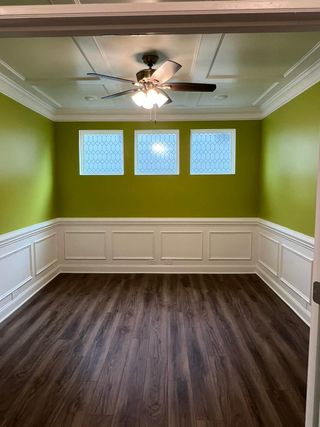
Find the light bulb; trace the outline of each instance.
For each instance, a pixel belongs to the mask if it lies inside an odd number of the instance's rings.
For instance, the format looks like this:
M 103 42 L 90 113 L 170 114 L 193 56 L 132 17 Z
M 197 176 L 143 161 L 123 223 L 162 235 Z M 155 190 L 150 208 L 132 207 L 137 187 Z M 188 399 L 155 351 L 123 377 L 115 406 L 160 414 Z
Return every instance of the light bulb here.
M 145 93 L 143 91 L 139 91 L 136 93 L 131 97 L 135 104 L 140 107 L 143 106 L 144 103 L 146 99 L 147 98 Z

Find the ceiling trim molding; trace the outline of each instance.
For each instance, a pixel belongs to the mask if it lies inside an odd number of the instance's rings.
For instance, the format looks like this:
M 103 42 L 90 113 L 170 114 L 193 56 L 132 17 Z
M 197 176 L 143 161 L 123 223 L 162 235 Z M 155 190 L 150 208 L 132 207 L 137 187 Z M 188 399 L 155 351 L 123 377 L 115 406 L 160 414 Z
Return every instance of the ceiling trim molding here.
M 306 69 L 295 78 L 276 92 L 276 93 L 263 103 L 260 106 L 262 118 L 268 117 L 267 116 L 307 90 L 308 89 L 320 81 L 320 60 L 319 60 L 313 64 Z
M 234 111 L 225 112 L 201 113 L 188 112 L 182 113 L 157 113 L 156 120 L 157 122 L 161 122 L 165 121 L 169 122 L 180 121 L 222 121 L 245 120 L 259 120 L 262 118 L 260 110 L 250 111 L 241 110 L 236 112 Z M 146 122 L 150 121 L 150 115 L 143 112 L 134 114 L 130 113 L 113 114 L 103 113 L 94 113 L 87 111 L 88 112 L 74 113 L 71 112 L 67 113 L 57 112 L 54 116 L 53 120 L 56 122 Z M 151 121 L 155 120 L 153 115 Z
M 168 34 L 187 33 L 191 34 L 245 32 L 313 31 L 320 30 L 320 6 L 318 0 L 306 0 L 302 1 L 290 0 L 253 1 L 247 0 L 235 1 L 194 1 L 147 3 L 73 4 L 53 5 L 13 6 L 0 6 L 0 35 L 9 37 L 46 36 L 107 35 L 134 34 Z
M 0 92 L 24 106 L 41 115 L 51 120 L 54 120 L 54 115 L 55 109 L 50 106 L 36 96 L 21 87 L 12 80 L 0 73 Z

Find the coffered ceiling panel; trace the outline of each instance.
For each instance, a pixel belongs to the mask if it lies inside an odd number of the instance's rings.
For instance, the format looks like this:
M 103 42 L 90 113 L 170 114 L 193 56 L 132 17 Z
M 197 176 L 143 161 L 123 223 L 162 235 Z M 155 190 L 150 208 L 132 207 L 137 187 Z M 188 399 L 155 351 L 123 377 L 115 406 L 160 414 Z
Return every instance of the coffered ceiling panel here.
M 85 76 L 87 71 L 91 71 L 85 58 L 80 51 L 71 38 L 25 38 L 21 39 L 0 39 L 0 58 L 21 74 L 28 80 L 41 79 L 48 79 L 67 78 Z
M 234 76 L 241 79 L 262 80 L 276 79 L 282 77 L 285 72 L 294 64 L 319 41 L 319 34 L 315 33 L 288 33 L 284 35 L 278 34 L 238 34 L 228 34 L 224 36 L 218 53 L 209 72 L 208 78 L 214 79 L 218 76 Z
M 240 108 L 245 108 L 251 106 L 258 97 L 269 88 L 269 83 L 264 81 L 256 81 L 244 80 L 239 85 L 238 81 L 220 82 L 217 90 L 213 98 L 209 94 L 205 93 L 201 94 L 198 105 L 200 107 L 204 107 L 216 106 L 214 107 L 224 106 Z M 227 96 L 227 98 L 223 97 Z
M 159 63 L 167 59 L 173 60 L 183 65 L 183 66 L 178 72 L 176 76 L 180 80 L 189 80 L 193 77 L 191 74 L 194 67 L 201 39 L 200 35 L 158 35 L 156 36 L 147 36 L 97 37 L 96 40 L 105 59 L 106 65 L 109 73 L 116 75 L 121 75 L 128 78 L 135 78 L 135 73 L 141 69 L 146 67 L 142 61 L 143 54 L 147 52 L 156 52 L 159 57 Z M 219 35 L 211 38 L 211 55 L 214 53 L 219 40 Z
M 173 101 L 170 105 L 163 106 L 159 111 L 159 115 L 166 114 L 174 115 L 189 113 L 198 114 L 200 119 L 205 115 L 215 114 L 221 111 L 240 115 L 249 111 L 258 116 L 261 112 L 265 103 L 279 94 L 286 94 L 287 88 L 291 89 L 312 73 L 313 81 L 320 78 L 320 33 L 310 33 L 173 35 L 113 36 L 81 37 L 0 39 L 0 84 L 1 79 L 34 101 L 38 98 L 42 105 L 46 104 L 56 114 L 92 115 L 102 114 L 106 117 L 122 113 L 132 115 L 142 114 L 141 110 L 132 102 L 130 95 L 108 100 L 100 100 L 101 97 L 131 88 L 132 84 L 99 79 L 87 76 L 87 72 L 97 72 L 135 80 L 137 72 L 146 67 L 142 60 L 142 54 L 153 52 L 160 57 L 155 69 L 168 58 L 179 63 L 183 66 L 170 81 L 214 83 L 218 86 L 215 92 L 202 94 L 198 93 L 168 92 Z

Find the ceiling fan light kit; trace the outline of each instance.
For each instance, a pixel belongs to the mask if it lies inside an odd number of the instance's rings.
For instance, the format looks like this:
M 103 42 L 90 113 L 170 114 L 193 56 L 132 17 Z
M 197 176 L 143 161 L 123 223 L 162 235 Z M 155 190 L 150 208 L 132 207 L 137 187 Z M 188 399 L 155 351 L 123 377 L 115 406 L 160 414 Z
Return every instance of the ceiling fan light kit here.
M 159 68 L 155 69 L 153 67 L 159 59 L 157 55 L 153 54 L 145 54 L 142 58 L 143 62 L 149 67 L 139 71 L 136 75 L 137 81 L 92 72 L 87 74 L 91 76 L 95 76 L 100 78 L 114 80 L 126 83 L 130 83 L 137 88 L 131 89 L 102 97 L 102 99 L 109 99 L 129 94 L 134 94 L 130 97 L 137 106 L 150 110 L 155 106 L 161 107 L 172 102 L 165 90 L 178 91 L 207 92 L 213 92 L 216 88 L 216 84 L 168 82 L 182 66 L 176 62 L 169 60 L 165 61 Z
M 163 105 L 169 102 L 170 99 L 165 93 L 161 92 L 154 88 L 148 90 L 147 91 L 141 90 L 136 93 L 131 97 L 134 102 L 137 106 L 142 107 L 146 109 L 151 109 L 156 104 L 159 108 Z

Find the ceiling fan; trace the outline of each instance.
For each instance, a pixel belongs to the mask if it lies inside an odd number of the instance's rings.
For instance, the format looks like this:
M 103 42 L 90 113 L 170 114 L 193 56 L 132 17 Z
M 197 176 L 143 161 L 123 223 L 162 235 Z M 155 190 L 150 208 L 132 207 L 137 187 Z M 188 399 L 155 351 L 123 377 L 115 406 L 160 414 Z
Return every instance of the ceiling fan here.
M 125 95 L 132 94 L 132 99 L 138 106 L 149 109 L 156 105 L 160 107 L 173 101 L 166 92 L 167 90 L 176 91 L 203 92 L 213 92 L 216 88 L 215 84 L 172 82 L 168 82 L 173 76 L 182 66 L 176 62 L 169 60 L 165 61 L 159 68 L 155 69 L 153 67 L 157 62 L 159 58 L 157 54 L 145 54 L 142 58 L 143 62 L 149 67 L 136 73 L 137 81 L 93 72 L 87 73 L 87 75 L 105 79 L 113 80 L 134 85 L 136 87 L 124 91 L 101 97 L 101 99 L 110 99 Z

